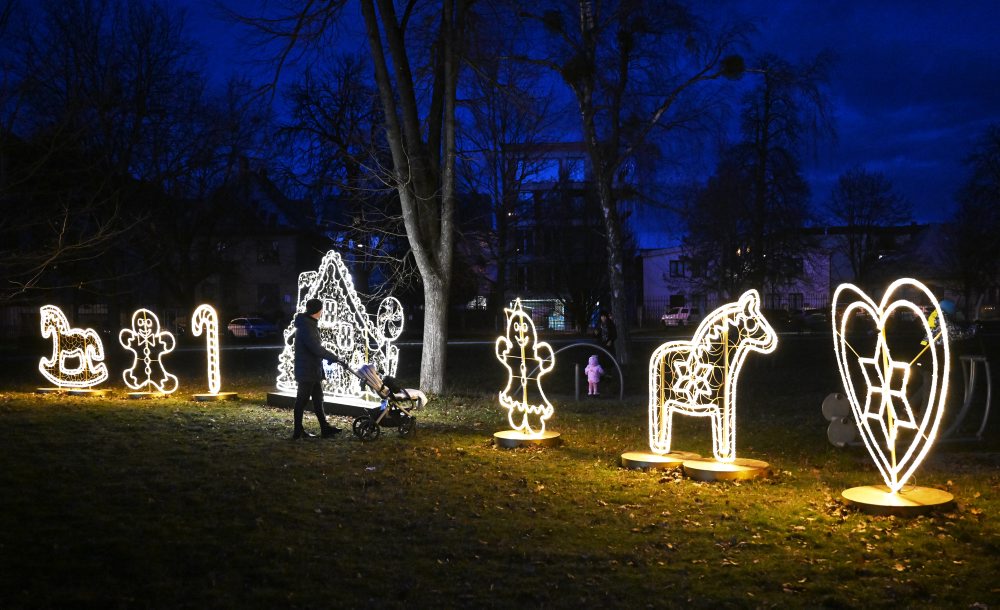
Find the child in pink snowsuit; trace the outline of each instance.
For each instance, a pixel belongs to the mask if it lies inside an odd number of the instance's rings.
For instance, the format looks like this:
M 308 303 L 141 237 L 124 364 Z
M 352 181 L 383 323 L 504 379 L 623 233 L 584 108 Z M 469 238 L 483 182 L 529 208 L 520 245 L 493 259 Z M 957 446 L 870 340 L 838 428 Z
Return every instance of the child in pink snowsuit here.
M 597 355 L 593 355 L 589 357 L 589 362 L 584 371 L 588 380 L 588 396 L 599 396 L 598 384 L 602 375 L 604 374 L 604 369 L 600 366 Z

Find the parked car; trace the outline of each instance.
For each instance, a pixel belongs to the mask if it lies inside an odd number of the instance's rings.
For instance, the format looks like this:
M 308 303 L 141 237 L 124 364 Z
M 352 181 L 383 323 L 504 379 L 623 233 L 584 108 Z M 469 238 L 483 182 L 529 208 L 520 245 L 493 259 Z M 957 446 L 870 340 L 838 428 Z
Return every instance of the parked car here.
M 826 330 L 830 326 L 828 314 L 827 310 L 818 308 L 805 308 L 795 314 L 794 320 L 798 322 L 803 328 L 810 330 Z
M 258 317 L 239 317 L 230 321 L 227 326 L 227 330 L 232 337 L 239 338 L 257 338 L 278 337 L 278 329 L 274 324 Z
M 664 326 L 685 326 L 691 323 L 697 323 L 702 319 L 698 309 L 687 306 L 670 308 L 660 319 Z

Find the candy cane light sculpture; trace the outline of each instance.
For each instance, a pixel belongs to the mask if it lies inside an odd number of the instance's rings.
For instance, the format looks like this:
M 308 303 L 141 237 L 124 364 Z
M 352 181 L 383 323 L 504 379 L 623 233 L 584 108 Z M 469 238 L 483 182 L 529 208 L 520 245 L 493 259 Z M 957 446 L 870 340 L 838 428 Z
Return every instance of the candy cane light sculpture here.
M 216 311 L 211 305 L 203 304 L 197 307 L 192 315 L 191 324 L 192 334 L 197 337 L 204 333 L 206 342 L 207 368 L 207 374 L 209 393 L 200 393 L 192 395 L 196 401 L 207 401 L 237 398 L 236 392 L 220 392 L 221 386 L 221 375 L 219 329 L 219 319 Z

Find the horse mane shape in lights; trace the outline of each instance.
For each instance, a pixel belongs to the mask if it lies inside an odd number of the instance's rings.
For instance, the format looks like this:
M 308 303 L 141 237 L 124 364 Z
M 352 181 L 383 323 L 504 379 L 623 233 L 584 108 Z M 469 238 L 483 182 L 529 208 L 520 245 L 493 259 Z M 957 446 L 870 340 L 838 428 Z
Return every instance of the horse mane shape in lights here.
M 307 271 L 299 274 L 297 312 L 304 312 L 306 302 L 314 297 L 323 301 L 323 312 L 318 324 L 322 344 L 355 370 L 366 364 L 373 366 L 381 376 L 395 376 L 400 351 L 394 343 L 403 331 L 403 311 L 401 303 L 393 296 L 383 299 L 374 318 L 368 314 L 353 285 L 353 281 L 339 254 L 331 249 L 323 258 L 317 271 Z M 324 394 L 337 402 L 366 407 L 378 406 L 380 399 L 368 388 L 363 386 L 357 376 L 340 366 L 332 365 L 326 368 L 326 379 L 322 384 Z M 284 346 L 279 356 L 276 386 L 281 393 L 294 395 L 297 387 L 294 377 L 294 319 L 283 332 Z
M 210 394 L 215 395 L 219 393 L 221 386 L 220 355 L 218 316 L 214 308 L 207 304 L 201 304 L 193 311 L 191 323 L 193 336 L 201 336 L 204 331 L 206 339 L 207 363 L 207 375 Z
M 508 372 L 507 385 L 499 392 L 499 402 L 508 412 L 508 420 L 513 430 L 528 436 L 542 436 L 545 432 L 546 420 L 552 416 L 554 408 L 545 395 L 540 378 L 554 368 L 555 360 L 551 347 L 547 342 L 538 341 L 536 329 L 530 315 L 523 309 L 521 301 L 516 299 L 513 309 L 504 310 L 507 321 L 506 335 L 498 338 L 495 345 L 497 357 Z M 515 380 L 519 385 L 519 393 L 514 388 Z
M 179 385 L 177 377 L 167 372 L 160 359 L 174 350 L 175 338 L 170 332 L 161 330 L 161 326 L 157 317 L 152 311 L 143 308 L 133 312 L 131 329 L 122 329 L 119 334 L 119 341 L 122 346 L 133 353 L 133 365 L 123 372 L 124 383 L 131 389 L 137 391 L 155 391 L 164 394 L 174 393 Z
M 949 372 L 949 339 L 945 320 L 939 302 L 925 285 L 913 279 L 903 278 L 891 283 L 878 304 L 854 284 L 838 285 L 832 300 L 834 349 L 841 377 L 860 435 L 890 491 L 894 494 L 901 490 L 933 445 L 944 412 Z M 866 319 L 874 325 L 877 335 L 873 351 L 852 346 L 847 337 L 849 321 Z M 886 327 L 897 314 L 917 321 L 922 331 L 921 342 L 910 335 L 897 337 L 887 336 Z M 915 363 L 925 356 L 931 366 L 922 366 L 922 408 L 915 409 L 907 392 Z M 918 304 L 902 296 L 914 293 L 930 303 L 940 326 L 935 332 L 930 323 L 930 318 Z
M 40 323 L 42 337 L 52 339 L 52 353 L 50 358 L 42 357 L 39 362 L 39 370 L 44 377 L 58 387 L 78 388 L 90 388 L 108 379 L 108 370 L 104 360 L 105 355 L 102 341 L 96 331 L 92 329 L 71 328 L 67 318 L 59 307 L 52 305 L 45 305 L 40 308 Z
M 749 352 L 772 353 L 777 345 L 777 335 L 760 312 L 760 298 L 756 290 L 748 290 L 734 303 L 725 304 L 706 316 L 690 341 L 671 341 L 660 346 L 652 354 L 649 367 L 649 448 L 657 454 L 671 453 L 672 416 L 676 413 L 711 418 L 714 457 L 721 462 L 733 462 L 736 458 L 735 434 L 737 386 L 740 370 Z

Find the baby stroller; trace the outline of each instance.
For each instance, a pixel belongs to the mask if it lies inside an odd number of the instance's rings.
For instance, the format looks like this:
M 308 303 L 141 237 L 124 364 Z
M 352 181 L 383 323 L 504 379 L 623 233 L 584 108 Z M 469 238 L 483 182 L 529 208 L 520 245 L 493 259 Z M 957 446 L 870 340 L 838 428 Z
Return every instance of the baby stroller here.
M 356 417 L 352 425 L 353 434 L 363 441 L 370 441 L 378 438 L 382 427 L 396 427 L 401 437 L 410 437 L 415 431 L 416 419 L 412 412 L 423 407 L 427 401 L 426 396 L 421 390 L 401 388 L 391 376 L 381 377 L 373 366 L 366 364 L 353 373 L 366 385 L 381 398 L 381 406 L 371 409 L 367 414 Z

